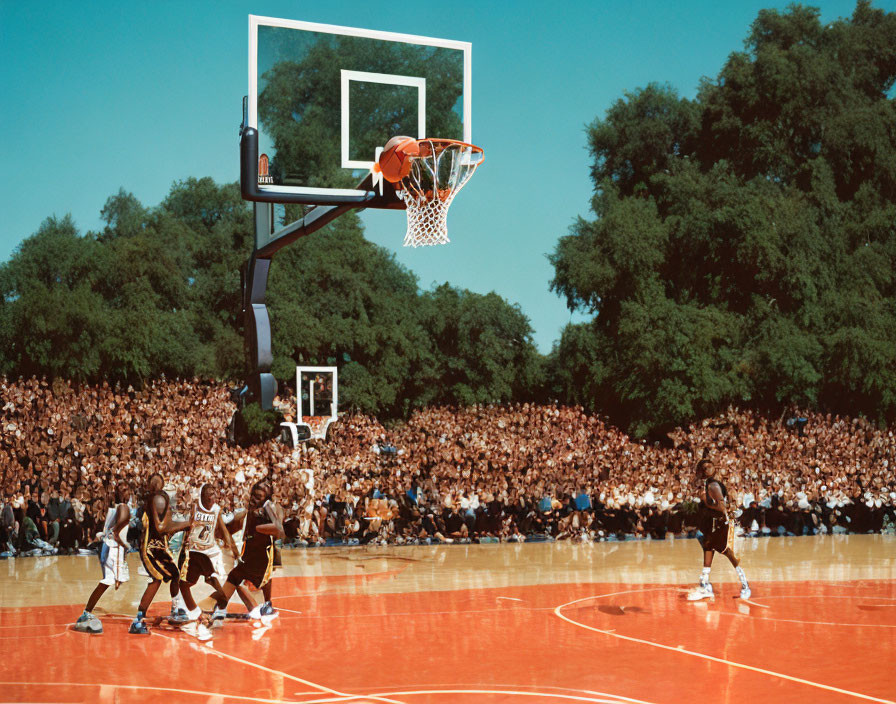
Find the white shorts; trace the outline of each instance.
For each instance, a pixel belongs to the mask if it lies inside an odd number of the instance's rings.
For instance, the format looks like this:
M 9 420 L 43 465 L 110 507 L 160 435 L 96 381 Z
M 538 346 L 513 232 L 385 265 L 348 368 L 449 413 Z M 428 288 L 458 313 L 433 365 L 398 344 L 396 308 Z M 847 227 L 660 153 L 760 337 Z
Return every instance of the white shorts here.
M 115 586 L 116 582 L 121 583 L 129 581 L 129 570 L 127 562 L 127 552 L 117 543 L 110 545 L 104 541 L 100 549 L 100 559 L 103 572 L 103 577 L 99 583 L 111 586 Z
M 209 555 L 213 567 L 215 572 L 215 576 L 222 585 L 226 582 L 228 571 L 225 567 L 223 557 L 223 553 L 220 549 Z

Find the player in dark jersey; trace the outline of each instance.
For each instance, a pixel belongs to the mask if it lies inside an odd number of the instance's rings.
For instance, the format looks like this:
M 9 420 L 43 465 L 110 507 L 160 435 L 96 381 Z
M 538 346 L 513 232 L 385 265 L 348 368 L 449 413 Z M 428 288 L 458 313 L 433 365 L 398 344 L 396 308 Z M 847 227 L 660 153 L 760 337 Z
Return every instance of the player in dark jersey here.
M 710 459 L 702 459 L 697 463 L 696 474 L 698 483 L 703 483 L 704 492 L 697 525 L 703 536 L 701 542 L 704 554 L 703 568 L 698 587 L 688 595 L 688 601 L 696 601 L 714 596 L 712 585 L 709 579 L 714 553 L 718 552 L 726 557 L 735 569 L 741 585 L 741 599 L 748 599 L 752 594 L 744 572 L 733 550 L 735 523 L 728 517 L 727 498 L 727 490 L 716 477 L 716 470 Z
M 273 494 L 270 480 L 263 479 L 253 485 L 250 495 L 243 536 L 243 548 L 240 558 L 228 575 L 218 602 L 218 611 L 225 609 L 228 601 L 239 586 L 245 581 L 252 583 L 257 589 L 262 589 L 268 584 L 273 569 L 275 540 L 285 537 L 278 510 L 271 498 Z M 249 598 L 251 605 L 247 604 L 251 617 L 256 618 L 266 614 Z
M 179 592 L 179 571 L 168 546 L 169 536 L 190 527 L 192 522 L 176 522 L 171 520 L 170 500 L 167 494 L 163 491 L 164 481 L 160 474 L 154 473 L 149 479 L 143 514 L 143 532 L 140 545 L 140 555 L 144 566 L 151 578 L 138 607 L 137 614 L 129 629 L 129 633 L 147 635 L 149 631 L 144 621 L 146 613 L 162 582 L 168 582 L 170 586 L 170 594 L 173 599 Z
M 233 536 L 244 530 L 246 525 L 247 509 L 241 508 L 236 510 L 229 521 L 222 521 L 224 525 L 224 531 L 227 535 L 226 539 L 234 540 Z M 212 617 L 212 627 L 221 627 L 227 615 L 226 609 L 220 607 L 216 604 L 225 602 L 221 588 L 217 587 L 210 597 L 215 600 L 216 605 Z M 248 611 L 252 612 L 257 606 L 245 586 L 237 586 L 236 592 Z M 266 609 L 262 605 L 260 615 L 272 615 L 273 609 Z M 267 595 L 271 587 L 271 580 L 268 580 L 263 589 Z M 234 558 L 237 563 L 241 557 L 238 553 Z M 275 554 L 274 566 L 276 570 L 276 552 Z

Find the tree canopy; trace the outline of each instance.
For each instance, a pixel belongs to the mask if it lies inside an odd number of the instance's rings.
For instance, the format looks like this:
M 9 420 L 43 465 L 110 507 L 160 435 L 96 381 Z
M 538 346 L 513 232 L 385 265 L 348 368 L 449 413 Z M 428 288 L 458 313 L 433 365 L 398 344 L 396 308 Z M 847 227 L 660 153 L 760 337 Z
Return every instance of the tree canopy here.
M 574 309 L 591 314 L 591 321 L 566 328 L 551 357 L 554 392 L 609 413 L 641 435 L 681 423 L 734 402 L 769 407 L 798 403 L 892 418 L 896 412 L 896 106 L 892 97 L 896 68 L 896 16 L 859 1 L 852 16 L 823 26 L 817 9 L 793 4 L 784 12 L 761 10 L 741 50 L 731 54 L 716 79 L 704 79 L 695 101 L 681 98 L 673 88 L 655 83 L 625 95 L 588 128 L 594 186 L 593 219 L 578 219 L 550 256 L 555 272 L 550 286 Z
M 103 378 L 134 383 L 162 375 L 240 380 L 244 367 L 239 269 L 251 251 L 253 219 L 235 184 L 221 186 L 206 178 L 175 183 L 161 205 L 146 208 L 133 195 L 122 191 L 108 199 L 102 212 L 103 230 L 80 235 L 70 217 L 50 217 L 0 268 L 0 374 L 46 374 L 90 382 Z M 366 240 L 357 213 L 348 213 L 314 235 L 296 242 L 273 259 L 268 290 L 273 332 L 275 377 L 292 385 L 297 364 L 339 366 L 343 406 L 386 416 L 400 416 L 427 402 L 457 403 L 522 399 L 538 362 L 529 322 L 519 309 L 493 293 L 482 295 L 444 285 L 430 292 L 420 292 L 416 277 L 396 261 L 394 254 Z
M 495 402 L 550 397 L 601 411 L 639 436 L 671 428 L 735 403 L 770 409 L 794 404 L 894 420 L 896 411 L 896 17 L 860 0 L 851 17 L 822 25 L 817 9 L 797 5 L 758 13 L 741 50 L 730 55 L 716 78 L 704 79 L 694 100 L 683 98 L 670 86 L 654 83 L 627 93 L 587 128 L 593 179 L 592 217 L 577 219 L 549 256 L 555 272 L 549 287 L 589 319 L 566 327 L 547 360 L 537 355 L 526 315 L 495 293 L 479 294 L 444 284 L 426 292 L 391 253 L 365 240 L 358 214 L 348 214 L 281 252 L 272 264 L 268 293 L 273 329 L 275 377 L 290 382 L 297 364 L 339 366 L 343 404 L 370 413 L 399 416 L 420 405 Z M 161 375 L 240 380 L 244 370 L 239 270 L 252 248 L 253 216 L 236 185 L 192 178 L 174 184 L 162 203 L 147 207 L 126 191 L 111 196 L 102 211 L 103 229 L 81 235 L 70 217 L 49 217 L 0 267 L 0 375 L 33 374 L 136 382 Z M 267 71 L 259 116 L 278 145 L 274 170 L 300 163 L 308 184 L 347 185 L 314 133 L 336 110 L 337 101 L 321 92 L 309 67 L 332 70 L 323 44 L 296 62 L 281 62 Z M 408 50 L 402 60 L 454 80 L 434 56 Z M 319 97 L 304 113 L 296 109 L 310 93 Z M 402 98 L 384 119 L 402 119 Z M 290 80 L 301 67 L 304 84 Z M 433 113 L 451 117 L 450 105 Z

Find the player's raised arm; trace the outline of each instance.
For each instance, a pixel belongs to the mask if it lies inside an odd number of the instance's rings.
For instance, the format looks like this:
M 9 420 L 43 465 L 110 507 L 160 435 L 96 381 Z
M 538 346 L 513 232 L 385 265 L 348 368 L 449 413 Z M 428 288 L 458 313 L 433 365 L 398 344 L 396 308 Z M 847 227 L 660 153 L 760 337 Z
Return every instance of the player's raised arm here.
M 239 559 L 239 551 L 228 527 L 223 518 L 223 516 L 220 512 L 218 513 L 216 530 L 228 546 L 234 559 Z
M 232 535 L 244 529 L 247 515 L 247 509 L 241 508 L 234 511 L 233 517 L 230 522 L 224 522 L 228 532 Z
M 123 530 L 128 524 L 130 520 L 130 512 L 126 504 L 120 503 L 117 508 L 113 530 L 113 536 L 115 541 L 124 549 L 126 555 L 129 546 L 122 538 L 121 534 Z
M 151 516 L 156 531 L 160 534 L 174 534 L 190 527 L 192 521 L 175 521 L 171 520 L 171 512 L 166 510 L 167 507 L 165 498 L 158 494 L 153 497 L 153 502 Z M 164 518 L 159 518 L 159 511 L 165 511 Z
M 279 510 L 273 502 L 269 501 L 265 503 L 265 511 L 270 520 L 269 523 L 258 525 L 255 529 L 260 533 L 272 536 L 279 539 L 285 538 L 285 533 L 279 513 Z
M 710 482 L 705 492 L 704 499 L 707 507 L 727 515 L 727 500 L 717 482 Z

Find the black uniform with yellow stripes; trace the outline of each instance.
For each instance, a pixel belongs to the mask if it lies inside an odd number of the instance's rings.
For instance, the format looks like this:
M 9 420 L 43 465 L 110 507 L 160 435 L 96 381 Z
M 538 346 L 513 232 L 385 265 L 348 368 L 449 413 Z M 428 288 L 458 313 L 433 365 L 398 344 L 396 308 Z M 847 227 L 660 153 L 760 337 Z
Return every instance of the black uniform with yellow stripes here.
M 724 511 L 711 508 L 704 504 L 701 509 L 698 528 L 703 534 L 702 544 L 704 550 L 708 551 L 712 550 L 721 553 L 733 545 L 735 525 L 729 521 Z M 714 483 L 718 485 L 723 495 L 727 500 L 727 489 L 716 479 L 707 479 L 705 486 L 706 495 L 709 495 L 710 485 Z
M 168 514 L 170 507 L 170 501 L 168 495 L 162 491 L 148 497 L 145 505 L 142 519 L 143 531 L 140 547 L 140 557 L 146 570 L 153 579 L 168 582 L 179 578 L 179 572 L 168 544 L 168 536 L 158 532 L 149 512 L 155 511 L 154 501 L 156 496 L 164 497 L 165 506 L 161 514 L 161 520 L 164 521 Z
M 227 581 L 238 587 L 243 581 L 248 581 L 259 589 L 269 581 L 273 570 L 275 543 L 274 536 L 258 532 L 257 526 L 273 522 L 267 512 L 268 501 L 257 510 L 249 512 L 246 517 L 243 545 L 240 558 L 228 575 Z

